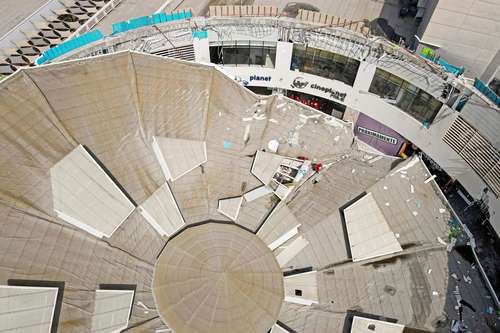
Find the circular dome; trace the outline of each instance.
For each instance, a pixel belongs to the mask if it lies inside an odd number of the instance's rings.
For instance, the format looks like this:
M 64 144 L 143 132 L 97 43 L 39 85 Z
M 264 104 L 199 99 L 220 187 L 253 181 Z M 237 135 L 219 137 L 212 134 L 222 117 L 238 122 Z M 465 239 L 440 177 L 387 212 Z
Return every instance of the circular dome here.
M 226 333 L 248 332 L 266 333 L 277 320 L 284 294 L 282 273 L 273 253 L 257 236 L 236 225 L 216 223 L 206 223 L 188 228 L 169 241 L 160 255 L 156 264 L 153 281 L 153 292 L 158 311 L 167 324 L 177 333 Z

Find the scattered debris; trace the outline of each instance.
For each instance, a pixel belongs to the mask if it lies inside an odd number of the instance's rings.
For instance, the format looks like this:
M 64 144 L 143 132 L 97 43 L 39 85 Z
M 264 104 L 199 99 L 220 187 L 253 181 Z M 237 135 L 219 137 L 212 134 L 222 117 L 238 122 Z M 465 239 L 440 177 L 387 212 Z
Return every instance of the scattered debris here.
M 424 183 L 425 184 L 429 183 L 430 182 L 436 178 L 436 175 L 432 175 L 432 176 L 425 180 Z
M 252 121 L 253 119 L 253 117 L 249 117 L 247 118 L 242 118 L 242 121 L 245 122 Z
M 273 139 L 268 142 L 268 148 L 270 152 L 276 153 L 278 151 L 279 145 L 279 141 Z
M 436 291 L 434 291 L 432 292 L 433 296 L 437 296 L 440 294 Z
M 458 277 L 456 273 L 452 273 L 451 276 L 453 278 L 456 280 L 458 280 Z
M 388 190 L 388 187 L 387 186 L 383 186 L 384 191 L 385 190 Z
M 246 125 L 243 139 L 244 143 L 247 144 L 250 138 L 250 125 Z
M 138 305 L 145 309 L 146 310 L 150 310 L 143 302 L 139 301 L 138 300 L 137 305 Z
M 428 272 L 426 273 L 431 274 L 432 270 L 433 269 L 428 269 Z
M 394 296 L 396 293 L 396 288 L 393 287 L 389 285 L 387 285 L 383 288 L 384 292 L 385 292 L 392 296 Z
M 356 171 L 356 169 L 352 169 L 351 173 L 352 172 L 353 175 Z
M 470 276 L 467 276 L 463 275 L 463 280 L 468 283 L 471 284 L 472 282 L 472 278 L 471 280 Z
M 417 211 L 413 211 L 413 215 L 416 216 L 418 215 L 418 212 Z
M 385 206 L 390 206 L 390 204 L 391 203 L 387 202 L 386 201 Z
M 410 187 L 410 192 L 413 193 L 414 193 L 414 185 L 411 184 Z
M 382 157 L 382 155 L 378 155 L 380 156 L 377 156 L 368 161 L 369 164 L 371 164 L 381 159 Z
M 446 209 L 442 208 L 439 208 L 439 213 L 443 214 L 446 213 Z
M 491 315 L 491 313 L 492 315 L 494 311 L 493 307 L 489 306 L 486 308 L 486 313 Z
M 420 210 L 421 206 L 420 202 L 418 202 L 417 200 L 416 204 L 416 208 L 419 208 Z
M 223 143 L 223 147 L 224 149 L 228 149 L 231 148 L 232 145 L 231 142 L 225 141 Z
M 438 237 L 437 238 L 438 242 L 443 245 L 446 246 L 448 245 L 442 238 Z
M 399 233 L 395 233 L 395 237 L 398 238 L 400 238 L 400 234 Z
M 335 136 L 334 139 L 335 142 L 338 142 L 340 140 L 340 136 Z
M 402 171 L 407 170 L 414 166 L 414 165 L 418 163 L 419 159 L 418 157 L 413 157 L 406 165 L 395 171 L 395 173 L 401 172 Z
M 270 118 L 269 121 L 270 122 L 274 123 L 278 123 L 278 121 L 274 119 Z

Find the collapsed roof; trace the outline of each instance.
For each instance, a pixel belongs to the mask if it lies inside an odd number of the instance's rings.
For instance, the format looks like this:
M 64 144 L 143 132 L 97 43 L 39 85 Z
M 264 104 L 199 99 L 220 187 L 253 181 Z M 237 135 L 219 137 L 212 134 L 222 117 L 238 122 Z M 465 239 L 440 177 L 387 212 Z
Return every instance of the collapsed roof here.
M 347 312 L 352 309 L 397 319 L 400 324 L 432 330 L 441 318 L 447 299 L 447 261 L 446 242 L 449 214 L 432 185 L 423 181 L 431 175 L 417 158 L 391 171 L 394 160 L 370 154 L 358 149 L 350 125 L 280 96 L 260 97 L 248 91 L 213 67 L 131 52 L 122 53 L 20 70 L 0 84 L 0 147 L 0 214 L 3 224 L 1 231 L 0 284 L 7 284 L 8 278 L 62 281 L 66 284 L 59 322 L 61 330 L 85 331 L 91 326 L 98 286 L 104 283 L 137 285 L 129 326 L 140 325 L 141 329 L 166 328 L 157 313 L 152 291 L 153 267 L 169 236 L 183 235 L 187 225 L 213 220 L 236 223 L 248 232 L 256 233 L 273 252 L 282 271 L 308 268 L 309 276 L 286 280 L 285 300 L 277 319 L 298 332 L 326 332 L 341 327 Z M 375 258 L 353 259 L 343 211 L 358 200 L 362 192 L 367 192 L 383 217 L 383 232 L 391 234 L 391 242 L 401 246 L 396 251 L 382 252 Z M 257 165 L 269 159 L 256 159 L 256 152 L 265 149 L 272 139 L 280 142 L 271 167 Z M 61 163 L 75 157 L 75 152 L 92 163 L 64 163 L 64 177 L 57 181 Z M 158 144 L 168 156 L 161 157 L 154 145 L 155 140 L 160 143 L 183 142 L 184 150 Z M 319 173 L 313 171 L 310 163 L 322 163 L 323 170 Z M 265 173 L 266 184 L 251 171 L 260 170 Z M 55 184 L 72 185 L 62 193 Z

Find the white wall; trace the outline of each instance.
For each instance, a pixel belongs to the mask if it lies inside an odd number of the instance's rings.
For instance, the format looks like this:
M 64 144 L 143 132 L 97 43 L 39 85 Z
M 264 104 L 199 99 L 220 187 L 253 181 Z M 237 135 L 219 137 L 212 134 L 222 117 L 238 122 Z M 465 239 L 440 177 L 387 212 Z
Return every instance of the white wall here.
M 194 38 L 193 41 L 193 47 L 195 55 L 195 61 L 201 63 L 210 63 L 210 57 L 209 44 L 208 39 L 202 39 Z
M 470 77 L 479 76 L 485 71 L 500 47 L 500 1 L 470 0 L 440 0 L 422 37 L 423 41 L 441 46 L 440 53 L 445 60 L 456 66 L 462 66 L 466 68 L 465 75 Z

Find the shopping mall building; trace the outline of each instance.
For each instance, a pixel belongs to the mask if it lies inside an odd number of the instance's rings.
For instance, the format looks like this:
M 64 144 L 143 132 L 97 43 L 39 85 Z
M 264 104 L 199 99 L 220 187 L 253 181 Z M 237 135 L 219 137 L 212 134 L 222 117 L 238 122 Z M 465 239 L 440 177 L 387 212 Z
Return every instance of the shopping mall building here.
M 417 149 L 423 152 L 452 179 L 458 181 L 470 195 L 469 200 L 479 199 L 485 188 L 489 190 L 489 221 L 496 232 L 500 234 L 500 215 L 496 213 L 500 208 L 500 154 L 498 148 L 499 123 L 498 119 L 499 99 L 483 82 L 461 76 L 461 68 L 449 64 L 441 65 L 425 58 L 418 52 L 410 52 L 381 38 L 371 37 L 360 22 L 351 23 L 332 16 L 304 11 L 295 19 L 277 16 L 276 7 L 254 6 L 243 17 L 238 17 L 239 6 L 213 8 L 209 17 L 191 17 L 191 11 L 180 11 L 176 17 L 158 14 L 115 24 L 111 36 L 100 35 L 88 44 L 61 51 L 60 55 L 39 59 L 43 63 L 107 54 L 130 49 L 137 51 L 207 64 L 214 64 L 230 77 L 258 94 L 280 93 L 340 119 L 353 122 L 356 135 L 377 150 L 390 156 L 407 156 Z M 346 27 L 333 28 L 337 21 Z
M 211 6 L 207 16 L 197 16 L 189 9 L 162 11 L 113 23 L 110 33 L 103 33 L 98 25 L 121 1 L 89 1 L 61 12 L 48 25 L 39 24 L 32 36 L 16 43 L 16 54 L 0 63 L 0 72 L 7 77 L 0 82 L 2 128 L 0 166 L 0 214 L 6 221 L 1 235 L 0 288 L 0 328 L 10 332 L 24 327 L 27 300 L 43 303 L 31 317 L 40 331 L 71 331 L 113 332 L 120 329 L 157 332 L 311 332 L 466 332 L 465 324 L 479 331 L 498 324 L 497 277 L 478 258 L 475 236 L 460 218 L 473 215 L 474 221 L 495 236 L 500 235 L 500 99 L 488 81 L 464 77 L 464 67 L 440 57 L 434 43 L 422 43 L 414 50 L 373 35 L 365 23 L 301 9 L 295 18 L 284 16 L 273 6 Z M 80 26 L 70 26 L 83 16 L 88 16 Z M 1 315 L 9 319 L 9 326 L 2 326 Z M 1 298 L 13 300 L 2 308 Z M 468 248 L 467 256 L 455 249 Z

